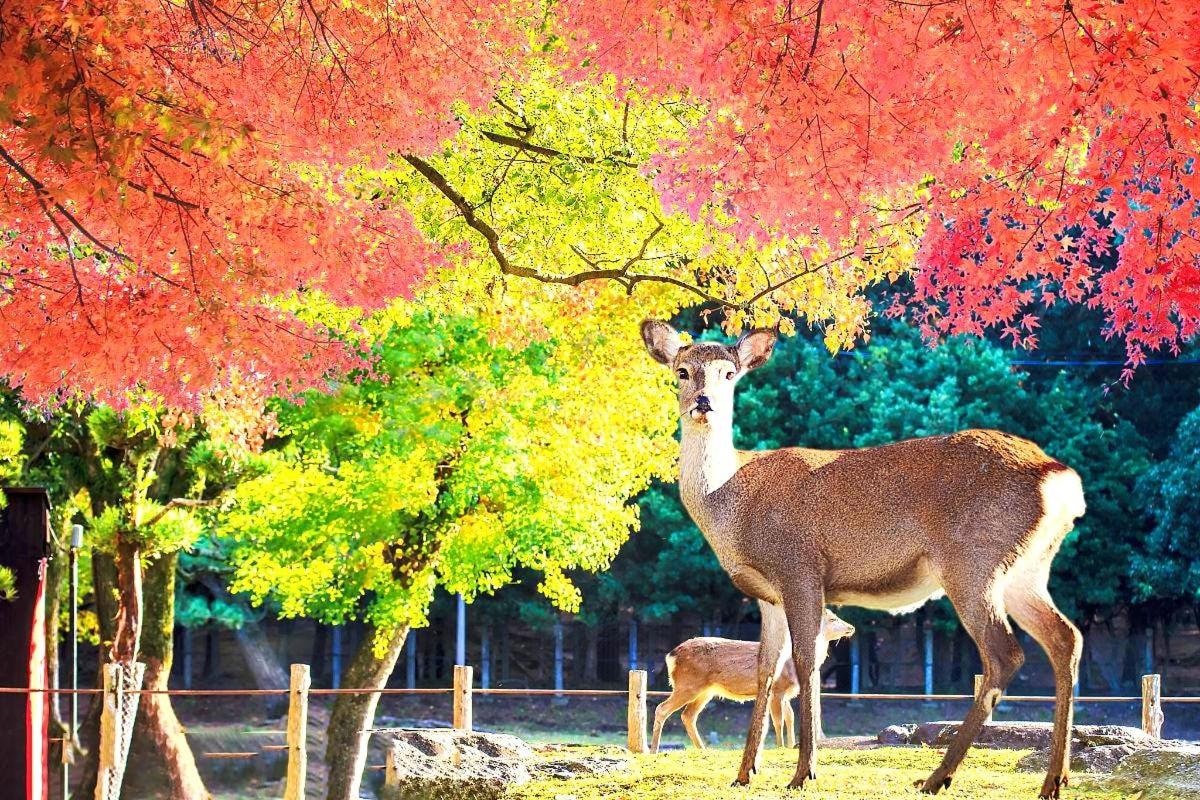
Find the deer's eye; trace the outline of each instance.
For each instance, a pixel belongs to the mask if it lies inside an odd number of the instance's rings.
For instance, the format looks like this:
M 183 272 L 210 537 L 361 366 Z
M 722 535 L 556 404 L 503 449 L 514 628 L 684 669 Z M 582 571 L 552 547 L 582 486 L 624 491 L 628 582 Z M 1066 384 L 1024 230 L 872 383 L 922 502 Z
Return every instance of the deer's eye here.
M 734 371 L 728 371 L 725 376 L 726 380 L 731 380 L 733 379 L 735 374 Z
M 686 368 L 678 368 L 677 373 L 678 377 L 682 380 L 688 380 L 689 374 Z

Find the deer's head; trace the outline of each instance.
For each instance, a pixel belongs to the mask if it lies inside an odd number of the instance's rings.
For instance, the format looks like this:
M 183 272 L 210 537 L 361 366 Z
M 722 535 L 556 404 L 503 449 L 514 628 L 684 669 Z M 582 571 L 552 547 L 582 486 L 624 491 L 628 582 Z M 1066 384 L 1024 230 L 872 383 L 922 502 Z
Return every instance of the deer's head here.
M 821 627 L 821 636 L 828 643 L 832 643 L 840 639 L 853 636 L 855 632 L 855 627 L 826 608 L 823 612 Z
M 677 332 L 666 322 L 646 319 L 641 326 L 642 337 L 651 356 L 674 371 L 678 380 L 680 412 L 685 424 L 706 425 L 715 420 L 727 424 L 732 423 L 734 387 L 743 375 L 766 362 L 772 353 L 777 337 L 775 331 L 758 328 L 745 334 L 732 346 L 710 341 L 683 344 Z

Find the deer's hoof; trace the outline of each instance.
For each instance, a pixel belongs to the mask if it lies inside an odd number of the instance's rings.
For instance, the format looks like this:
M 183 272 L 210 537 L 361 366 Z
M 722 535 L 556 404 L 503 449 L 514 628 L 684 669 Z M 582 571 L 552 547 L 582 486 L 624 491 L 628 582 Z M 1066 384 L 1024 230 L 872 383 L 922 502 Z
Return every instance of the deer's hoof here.
M 1065 776 L 1054 776 L 1048 775 L 1044 783 L 1039 796 L 1042 800 L 1059 800 L 1062 788 L 1068 785 L 1068 778 Z
M 948 776 L 939 780 L 934 774 L 928 779 L 924 781 L 917 781 L 913 785 L 921 791 L 921 793 L 933 795 L 946 788 L 950 788 L 952 781 L 952 776 Z
M 748 775 L 740 775 L 732 782 L 731 787 L 745 787 L 749 785 L 750 779 Z
M 799 770 L 794 776 L 787 786 L 787 789 L 803 789 L 808 780 L 815 780 L 816 776 L 814 771 L 804 772 Z

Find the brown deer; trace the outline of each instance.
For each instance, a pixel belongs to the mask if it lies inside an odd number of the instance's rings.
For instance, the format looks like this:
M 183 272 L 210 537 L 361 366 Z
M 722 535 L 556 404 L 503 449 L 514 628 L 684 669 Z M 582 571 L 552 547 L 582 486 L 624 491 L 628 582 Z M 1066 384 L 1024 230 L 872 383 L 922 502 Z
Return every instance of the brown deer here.
M 1068 776 L 1072 696 L 1082 644 L 1081 634 L 1054 605 L 1047 588 L 1052 559 L 1086 505 L 1079 475 L 1028 441 L 997 431 L 973 430 L 862 449 L 828 451 L 796 447 L 754 452 L 737 451 L 733 442 L 734 387 L 740 378 L 769 359 L 777 338 L 772 330 L 752 330 L 731 346 L 713 342 L 684 343 L 667 323 L 647 320 L 641 334 L 651 355 L 676 373 L 682 424 L 680 486 L 683 503 L 740 591 L 763 602 L 764 612 L 758 663 L 758 691 L 736 784 L 748 784 L 762 743 L 769 690 L 788 638 L 799 681 L 799 760 L 789 787 L 801 787 L 815 775 L 818 639 L 823 606 L 846 604 L 901 613 L 945 593 L 977 646 L 984 666 L 983 687 L 941 762 L 919 788 L 932 794 L 949 785 L 963 757 L 1025 657 L 1009 623 L 1009 615 L 1046 650 L 1055 675 L 1056 701 L 1052 748 L 1041 797 L 1056 798 Z
M 742 702 L 755 699 L 758 686 L 757 668 L 759 643 L 714 637 L 697 637 L 684 641 L 666 656 L 668 675 L 672 688 L 672 694 L 656 707 L 650 751 L 657 753 L 664 724 L 675 711 L 683 709 L 681 717 L 688 736 L 694 746 L 700 749 L 706 748 L 697 727 L 698 716 L 714 696 Z M 786 657 L 770 689 L 770 716 L 779 746 L 795 747 L 794 715 L 791 702 L 800 690 L 793 661 Z M 854 635 L 854 627 L 826 608 L 821 625 L 821 652 L 825 652 L 829 643 Z

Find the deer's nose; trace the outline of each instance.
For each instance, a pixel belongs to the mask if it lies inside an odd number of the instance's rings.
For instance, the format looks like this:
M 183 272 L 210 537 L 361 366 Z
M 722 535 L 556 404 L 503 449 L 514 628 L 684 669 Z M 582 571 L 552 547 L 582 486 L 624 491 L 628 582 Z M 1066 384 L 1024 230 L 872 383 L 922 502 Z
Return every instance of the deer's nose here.
M 711 411 L 712 409 L 711 403 L 708 397 L 704 395 L 701 395 L 697 398 L 696 405 L 697 410 L 706 413 Z

